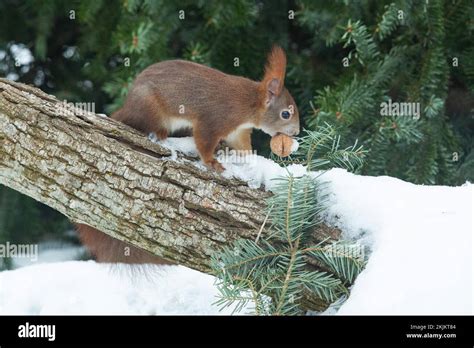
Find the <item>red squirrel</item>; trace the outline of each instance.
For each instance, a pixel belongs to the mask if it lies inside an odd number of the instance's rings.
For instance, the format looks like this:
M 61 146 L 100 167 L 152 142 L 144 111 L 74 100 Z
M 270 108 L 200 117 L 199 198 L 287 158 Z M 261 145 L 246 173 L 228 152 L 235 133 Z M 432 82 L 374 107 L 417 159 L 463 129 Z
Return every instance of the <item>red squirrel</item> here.
M 286 66 L 286 57 L 284 52 L 279 46 L 274 46 L 268 57 L 262 81 L 255 81 L 242 77 L 229 75 L 212 68 L 185 60 L 172 60 L 156 63 L 147 68 L 137 76 L 130 90 L 123 107 L 111 115 L 112 118 L 124 123 L 146 134 L 155 133 L 158 139 L 165 140 L 167 136 L 183 129 L 192 129 L 197 149 L 203 162 L 209 167 L 219 172 L 225 169 L 214 157 L 215 150 L 221 139 L 236 150 L 252 150 L 251 133 L 253 128 L 259 129 L 272 136 L 280 133 L 292 136 L 299 134 L 299 113 L 293 98 L 284 86 Z M 148 263 L 168 263 L 163 260 L 147 252 L 115 239 L 87 225 L 78 224 L 77 227 L 80 238 L 99 262 Z
M 206 66 L 183 60 L 173 60 L 161 62 L 150 66 L 137 76 L 122 108 L 115 112 L 111 117 L 145 133 L 155 133 L 158 139 L 164 140 L 168 135 L 185 128 L 191 128 L 200 157 L 206 165 L 222 172 L 223 167 L 214 157 L 214 151 L 221 140 L 225 140 L 228 145 L 236 150 L 252 150 L 251 141 L 251 128 L 258 128 L 272 136 L 279 132 L 293 137 L 299 133 L 299 114 L 294 100 L 284 85 L 286 58 L 284 51 L 276 45 L 269 55 L 263 79 L 258 82 L 245 78 L 226 74 Z

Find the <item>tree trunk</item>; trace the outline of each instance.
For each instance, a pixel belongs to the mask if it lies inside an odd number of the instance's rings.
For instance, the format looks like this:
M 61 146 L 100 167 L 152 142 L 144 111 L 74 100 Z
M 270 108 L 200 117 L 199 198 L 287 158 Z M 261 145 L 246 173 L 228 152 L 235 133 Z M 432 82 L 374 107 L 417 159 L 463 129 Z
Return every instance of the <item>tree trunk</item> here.
M 236 179 L 229 180 L 214 172 L 201 169 L 195 165 L 195 160 L 179 154 L 177 159 L 165 148 L 150 141 L 142 134 L 119 122 L 69 106 L 33 87 L 0 79 L 0 183 L 40 201 L 65 215 L 74 222 L 90 225 L 117 239 L 125 241 L 175 263 L 208 273 L 210 256 L 216 251 L 240 238 L 255 239 L 266 215 L 265 200 L 272 193 L 261 190 L 249 188 L 246 183 Z M 314 232 L 315 241 L 328 237 L 337 238 L 340 231 L 324 226 Z M 316 300 L 317 305 L 307 305 L 310 309 L 324 308 L 324 303 Z

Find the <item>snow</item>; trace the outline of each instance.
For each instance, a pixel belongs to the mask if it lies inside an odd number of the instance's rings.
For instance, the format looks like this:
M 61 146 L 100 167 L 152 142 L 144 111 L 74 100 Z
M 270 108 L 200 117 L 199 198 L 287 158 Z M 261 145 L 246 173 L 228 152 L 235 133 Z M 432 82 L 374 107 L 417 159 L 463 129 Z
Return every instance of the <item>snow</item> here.
M 292 138 L 293 142 L 292 143 L 291 149 L 291 153 L 293 153 L 297 151 L 299 147 L 299 143 L 296 139 Z
M 38 314 L 43 315 L 66 314 L 87 314 L 91 315 L 108 314 L 124 315 L 129 314 L 149 315 L 158 314 L 178 315 L 187 314 L 202 314 L 211 315 L 232 313 L 232 309 L 227 309 L 221 312 L 214 304 L 217 294 L 213 277 L 181 266 L 147 266 L 139 272 L 131 272 L 129 266 L 121 265 L 112 266 L 88 261 L 69 261 L 60 263 L 42 264 L 22 268 L 12 271 L 0 272 L 0 314 Z
M 21 66 L 31 64 L 34 60 L 34 58 L 31 51 L 25 45 L 21 44 L 13 44 L 10 48 L 11 53 L 12 53 L 16 63 Z
M 267 190 L 271 190 L 274 178 L 287 175 L 290 171 L 294 176 L 300 176 L 306 173 L 305 167 L 301 165 L 291 165 L 286 169 L 269 159 L 262 156 L 251 154 L 240 156 L 223 156 L 218 154 L 218 158 L 226 170 L 221 174 L 225 177 L 230 178 L 232 177 L 241 179 L 245 181 L 253 188 L 258 188 L 263 185 Z M 154 134 L 150 134 L 149 139 L 171 150 L 173 159 L 176 159 L 176 150 L 186 155 L 197 157 L 198 155 L 193 137 L 174 138 L 170 137 L 163 141 L 158 140 Z M 292 151 L 296 151 L 298 147 L 298 143 L 295 139 L 292 146 Z M 206 168 L 201 162 L 198 167 Z
M 363 245 L 369 256 L 367 266 L 355 281 L 348 299 L 324 314 L 473 314 L 474 267 L 473 250 L 473 185 L 469 183 L 456 187 L 415 185 L 390 177 L 375 177 L 355 175 L 341 169 L 333 169 L 323 174 L 311 173 L 319 180 L 326 183 L 325 188 L 329 198 L 325 221 L 343 230 L 343 237 Z M 110 267 L 90 262 L 75 262 L 36 265 L 0 273 L 0 314 L 71 314 L 231 314 L 231 308 L 221 312 L 212 303 L 217 300 L 213 277 L 178 266 L 166 266 L 150 268 L 131 277 L 128 272 L 122 272 L 126 266 L 113 266 L 119 272 L 111 272 Z M 224 161 L 225 177 L 236 177 L 248 182 L 250 186 L 271 189 L 275 177 L 290 174 L 300 176 L 307 172 L 303 165 L 292 165 L 285 169 L 268 159 L 254 154 L 234 161 Z M 169 139 L 160 144 L 190 155 L 196 154 L 193 138 Z
M 175 138 L 169 137 L 165 140 L 158 140 L 155 134 L 151 133 L 149 136 L 149 139 L 154 142 L 155 142 L 172 151 L 176 158 L 176 150 L 184 154 L 189 156 L 193 156 L 197 157 L 198 153 L 196 147 L 193 137 L 189 137 Z
M 86 253 L 86 249 L 82 246 L 78 246 L 67 243 L 53 241 L 40 243 L 38 245 L 37 261 L 36 259 L 32 260 L 30 258 L 20 257 L 12 257 L 12 268 L 18 268 L 23 267 L 37 263 L 49 263 L 61 261 L 65 261 L 74 259 L 78 259 Z
M 327 189 L 330 195 L 326 220 L 342 229 L 344 238 L 359 241 L 369 249 L 370 255 L 367 266 L 356 280 L 348 299 L 339 309 L 338 314 L 470 314 L 474 313 L 473 302 L 473 261 L 473 201 L 474 193 L 472 183 L 457 187 L 416 185 L 386 176 L 380 177 L 358 176 L 339 169 L 334 169 L 323 175 L 322 179 L 328 183 Z
M 235 164 L 223 163 L 225 170 L 222 175 L 229 178 L 234 177 L 247 182 L 250 187 L 254 188 L 258 188 L 263 185 L 267 190 L 271 190 L 273 186 L 275 178 L 279 177 L 286 176 L 290 173 L 295 176 L 301 176 L 305 174 L 306 170 L 304 166 L 299 164 L 294 164 L 285 169 L 269 159 L 260 156 L 256 156 L 256 160 L 248 161 L 245 163 L 237 163 Z

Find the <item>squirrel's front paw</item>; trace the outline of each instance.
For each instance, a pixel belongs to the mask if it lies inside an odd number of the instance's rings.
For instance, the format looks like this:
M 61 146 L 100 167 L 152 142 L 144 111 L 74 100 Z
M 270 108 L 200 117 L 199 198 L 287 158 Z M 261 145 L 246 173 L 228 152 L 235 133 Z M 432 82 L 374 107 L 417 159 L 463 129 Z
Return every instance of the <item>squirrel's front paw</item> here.
M 219 162 L 215 159 L 212 160 L 206 163 L 207 166 L 213 169 L 217 172 L 220 173 L 224 171 L 225 169 L 220 162 Z

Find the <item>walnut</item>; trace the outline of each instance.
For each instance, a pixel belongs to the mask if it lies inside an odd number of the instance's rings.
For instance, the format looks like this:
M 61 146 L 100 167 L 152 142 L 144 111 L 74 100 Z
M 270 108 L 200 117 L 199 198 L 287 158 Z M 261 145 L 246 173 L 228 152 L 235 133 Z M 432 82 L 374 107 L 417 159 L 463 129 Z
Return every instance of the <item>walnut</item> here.
M 274 136 L 273 136 L 271 140 L 270 145 L 272 152 L 276 155 L 282 157 L 286 157 L 290 155 L 294 150 L 294 144 L 295 140 L 292 138 L 284 134 L 278 134 Z

